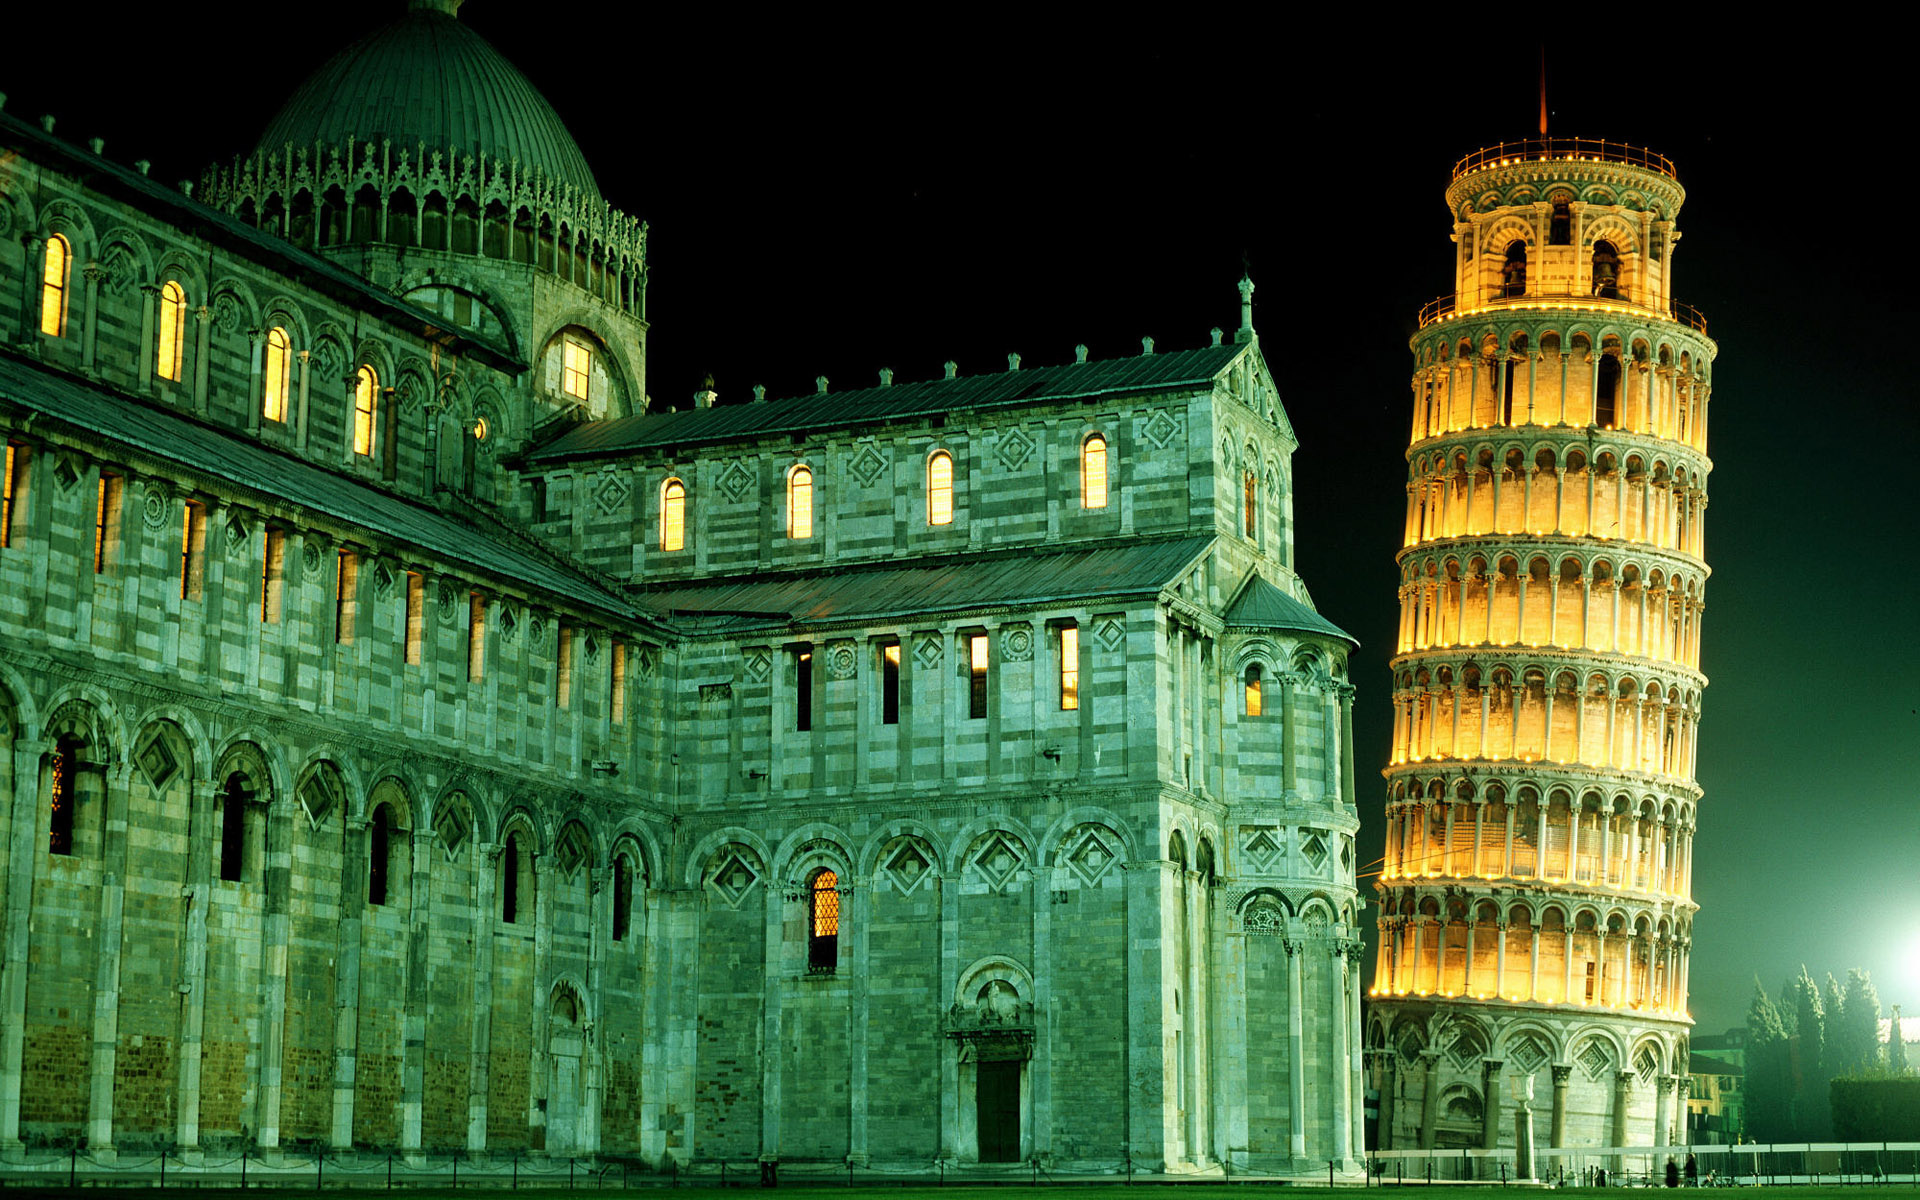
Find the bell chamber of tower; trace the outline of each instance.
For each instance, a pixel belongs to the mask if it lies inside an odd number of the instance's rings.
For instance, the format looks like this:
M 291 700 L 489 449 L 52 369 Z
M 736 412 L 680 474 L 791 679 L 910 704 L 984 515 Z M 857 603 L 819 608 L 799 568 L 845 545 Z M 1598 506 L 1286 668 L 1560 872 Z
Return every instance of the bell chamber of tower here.
M 1699 313 L 1672 298 L 1672 258 L 1683 191 L 1666 158 L 1621 144 L 1557 138 L 1489 147 L 1458 162 L 1446 193 L 1457 251 L 1453 292 L 1426 305 L 1414 338 L 1408 492 L 1400 574 L 1385 856 L 1378 883 L 1380 948 L 1366 1033 L 1371 1082 L 1382 1090 L 1378 1149 L 1512 1146 L 1514 1097 L 1532 1079 L 1542 1147 L 1670 1146 L 1685 1135 L 1691 836 L 1696 824 L 1695 742 L 1703 688 L 1698 649 L 1705 588 L 1706 437 L 1714 344 Z

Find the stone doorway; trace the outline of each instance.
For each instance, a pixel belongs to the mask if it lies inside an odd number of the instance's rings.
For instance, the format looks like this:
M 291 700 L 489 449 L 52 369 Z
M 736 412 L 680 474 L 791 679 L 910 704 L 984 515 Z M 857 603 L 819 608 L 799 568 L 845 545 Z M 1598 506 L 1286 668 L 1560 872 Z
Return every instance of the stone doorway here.
M 570 1156 L 580 1151 L 580 1125 L 583 1093 L 582 1068 L 583 1041 L 577 1001 L 571 991 L 563 988 L 555 993 L 550 1016 L 549 1063 L 550 1071 L 546 1118 L 546 1150 L 552 1156 Z
M 981 1061 L 977 1065 L 976 1094 L 976 1124 L 978 1143 L 978 1162 L 1018 1162 L 1020 1154 L 1021 1128 L 1020 1093 L 1023 1062 L 1016 1060 Z

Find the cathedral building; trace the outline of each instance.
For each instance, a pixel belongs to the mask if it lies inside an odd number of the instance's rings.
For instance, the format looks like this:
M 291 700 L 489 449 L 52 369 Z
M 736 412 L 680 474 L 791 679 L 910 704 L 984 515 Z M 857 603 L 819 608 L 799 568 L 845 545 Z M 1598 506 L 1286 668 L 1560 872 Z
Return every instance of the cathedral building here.
M 0 1156 L 81 1140 L 95 1159 L 136 1151 L 536 1152 L 708 1169 L 757 1161 L 920 1170 L 1032 1162 L 1063 1170 L 1354 1170 L 1362 1089 L 1349 636 L 1317 613 L 1293 565 L 1292 432 L 1254 331 L 1248 282 L 1235 332 L 1137 355 L 868 385 L 648 411 L 647 227 L 611 205 L 554 110 L 442 0 L 422 0 L 320 69 L 264 127 L 259 144 L 183 192 L 0 109 L 0 480 L 0 912 Z
M 1388 787 L 1386 854 L 1378 885 L 1380 948 L 1366 1033 L 1371 1085 L 1379 1089 L 1381 1148 L 1513 1146 L 1515 1100 L 1529 1085 L 1543 1121 L 1540 1144 L 1561 1147 L 1665 1146 L 1683 1140 L 1688 1082 L 1687 970 L 1694 910 L 1689 866 L 1699 797 L 1693 769 L 1700 704 L 1708 406 L 1714 345 L 1698 312 L 1674 300 L 1672 262 L 1683 190 L 1666 158 L 1619 144 L 1560 139 L 1495 146 L 1459 161 L 1446 193 L 1457 248 L 1454 293 L 1426 306 L 1413 339 L 1413 405 Z

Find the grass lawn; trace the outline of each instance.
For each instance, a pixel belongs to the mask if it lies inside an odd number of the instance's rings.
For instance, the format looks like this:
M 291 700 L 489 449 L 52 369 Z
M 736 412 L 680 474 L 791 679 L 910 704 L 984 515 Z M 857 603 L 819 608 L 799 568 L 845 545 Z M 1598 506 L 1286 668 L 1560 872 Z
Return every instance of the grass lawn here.
M 745 1200 L 753 1194 L 797 1200 L 830 1200 L 853 1191 L 885 1196 L 886 1200 L 1007 1200 L 1019 1196 L 1039 1197 L 1051 1194 L 1064 1200 L 1252 1200 L 1255 1194 L 1283 1192 L 1287 1197 L 1336 1196 L 1352 1200 L 1361 1189 L 1251 1183 L 1091 1184 L 1034 1187 L 1027 1184 L 924 1186 L 917 1183 L 907 1186 L 865 1185 L 855 1189 L 819 1185 L 783 1186 L 767 1193 L 756 1187 L 638 1186 L 628 1190 L 664 1200 Z M 1920 1196 L 1920 1186 L 1902 1183 L 1878 1186 L 1798 1185 L 1742 1189 L 1755 1200 L 1868 1200 L 1875 1196 Z M 1442 1184 L 1433 1186 L 1433 1200 L 1516 1200 L 1522 1191 L 1491 1185 Z M 457 1197 L 497 1196 L 509 1189 L 491 1186 L 475 1188 L 400 1188 L 398 1194 L 412 1200 L 453 1200 Z M 621 1189 L 521 1188 L 547 1200 L 604 1200 Z M 178 1200 L 180 1189 L 110 1188 L 103 1191 L 114 1200 Z M 74 1193 L 65 1189 L 7 1186 L 5 1196 L 73 1199 Z M 1654 1195 L 1647 1189 L 1567 1189 L 1570 1194 L 1595 1199 Z M 269 1197 L 318 1195 L 310 1187 L 271 1186 L 249 1189 Z M 1718 1192 L 1676 1190 L 1671 1196 L 1703 1199 Z M 376 1186 L 326 1190 L 329 1195 L 344 1189 L 357 1195 L 386 1189 Z M 1403 1188 L 1369 1189 L 1418 1193 L 1425 1185 L 1407 1184 Z M 189 1190 L 209 1190 L 204 1184 Z

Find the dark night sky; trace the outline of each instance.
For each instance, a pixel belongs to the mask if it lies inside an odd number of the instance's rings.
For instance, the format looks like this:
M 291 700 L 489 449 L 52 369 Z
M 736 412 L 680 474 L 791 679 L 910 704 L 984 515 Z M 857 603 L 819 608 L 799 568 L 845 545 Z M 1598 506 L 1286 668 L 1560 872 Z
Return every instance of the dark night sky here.
M 1356 634 L 1364 861 L 1380 853 L 1380 790 L 1364 783 L 1386 758 L 1390 651 L 1409 412 L 1407 340 L 1420 304 L 1452 286 L 1445 186 L 1454 159 L 1478 146 L 1534 132 L 1536 47 L 1459 17 L 1414 37 L 1256 16 L 1201 25 L 1193 10 L 1073 19 L 944 7 L 847 17 L 634 7 L 574 5 L 572 18 L 475 0 L 462 17 L 520 65 L 563 115 L 614 204 L 652 224 L 650 391 L 659 405 L 683 403 L 710 371 L 724 402 L 809 392 L 818 373 L 851 388 L 888 366 L 907 379 L 934 377 L 951 356 L 965 373 L 1000 371 L 1010 350 L 1034 364 L 1067 361 L 1081 340 L 1099 357 L 1205 344 L 1210 326 L 1234 327 L 1242 261 L 1258 283 L 1256 325 L 1297 433 L 1298 564 L 1322 612 Z M 1894 94 L 1911 65 L 1796 30 L 1764 44 L 1662 18 L 1601 31 L 1548 29 L 1554 133 L 1646 144 L 1673 159 L 1687 189 L 1674 290 L 1706 313 L 1719 346 L 1712 421 L 1705 672 L 1692 1007 L 1704 1032 L 1741 1021 L 1756 972 L 1771 991 L 1802 961 L 1817 974 L 1869 968 L 1884 1000 L 1920 1014 L 1920 638 L 1920 568 L 1909 517 L 1920 428 L 1900 351 L 1917 315 L 1907 247 L 1911 99 Z M 198 3 L 191 33 L 170 8 L 128 12 L 83 52 L 0 68 L 9 112 L 59 115 L 59 132 L 178 180 L 249 148 L 270 114 L 308 71 L 398 3 L 330 3 L 325 26 L 272 27 L 270 6 Z M 272 72 L 227 75 L 202 40 L 259 47 Z

